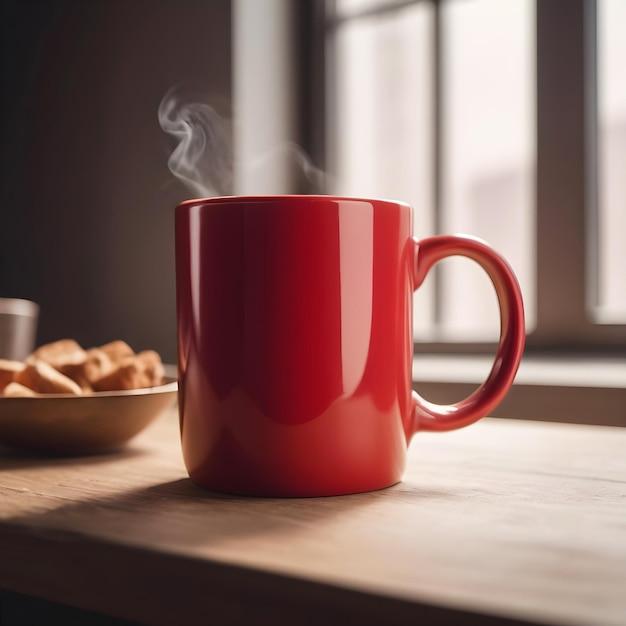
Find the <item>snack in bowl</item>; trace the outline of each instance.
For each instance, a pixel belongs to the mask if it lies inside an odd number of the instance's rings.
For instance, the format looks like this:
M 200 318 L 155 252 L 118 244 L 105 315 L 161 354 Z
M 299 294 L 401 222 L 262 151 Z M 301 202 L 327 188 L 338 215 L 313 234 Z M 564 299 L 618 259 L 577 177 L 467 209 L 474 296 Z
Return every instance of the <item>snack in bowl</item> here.
M 26 363 L 26 367 L 16 375 L 14 381 L 38 393 L 67 393 L 80 396 L 83 392 L 80 386 L 73 380 L 65 375 L 43 360 L 33 360 Z
M 74 340 L 64 339 L 39 347 L 23 361 L 0 360 L 0 456 L 6 448 L 29 453 L 52 455 L 98 454 L 117 450 L 151 423 L 177 400 L 178 386 L 175 376 L 165 376 L 165 368 L 158 353 L 150 349 L 136 353 L 122 340 L 85 350 Z
M 147 350 L 137 353 L 124 341 L 119 340 L 85 350 L 74 339 L 62 339 L 39 347 L 22 362 L 16 361 L 0 360 L 0 395 L 14 397 L 42 394 L 69 394 L 78 396 L 103 391 L 124 391 L 147 388 L 161 385 L 164 381 L 164 368 L 159 354 L 153 350 Z
M 3 390 L 2 395 L 6 397 L 35 397 L 37 394 L 31 389 L 17 382 L 10 382 Z
M 6 386 L 15 380 L 16 375 L 23 371 L 25 367 L 24 363 L 20 361 L 9 360 L 5 359 L 0 359 L 0 393 L 6 388 Z

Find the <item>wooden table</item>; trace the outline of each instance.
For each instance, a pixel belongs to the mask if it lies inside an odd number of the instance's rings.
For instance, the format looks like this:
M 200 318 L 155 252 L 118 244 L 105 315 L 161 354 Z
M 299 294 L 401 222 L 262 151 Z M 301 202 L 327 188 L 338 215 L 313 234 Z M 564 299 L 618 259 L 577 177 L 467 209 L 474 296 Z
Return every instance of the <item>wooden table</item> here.
M 510 624 L 529 623 L 596 626 L 626 624 L 626 429 L 488 419 L 464 430 L 446 434 L 419 433 L 412 444 L 404 483 L 375 493 L 320 499 L 256 499 L 219 495 L 201 490 L 187 479 L 180 453 L 175 411 L 166 414 L 119 453 L 75 459 L 41 459 L 0 452 L 0 588 L 145 624 Z

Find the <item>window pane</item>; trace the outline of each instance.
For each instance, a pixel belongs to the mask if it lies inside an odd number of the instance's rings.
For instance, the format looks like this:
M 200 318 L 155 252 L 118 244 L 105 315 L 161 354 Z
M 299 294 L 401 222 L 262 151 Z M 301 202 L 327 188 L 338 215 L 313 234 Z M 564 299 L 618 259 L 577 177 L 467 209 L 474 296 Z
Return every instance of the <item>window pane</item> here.
M 514 268 L 522 286 L 527 310 L 527 327 L 533 327 L 535 302 L 534 227 L 535 105 L 534 0 L 449 0 L 442 3 L 443 127 L 443 211 L 439 229 L 446 233 L 464 232 L 484 238 L 508 259 Z M 469 261 L 454 259 L 446 262 L 442 273 L 441 334 L 444 339 L 470 340 L 497 339 L 499 331 L 498 311 L 492 286 L 481 270 Z
M 335 0 L 335 8 L 336 14 L 340 17 L 347 17 L 367 11 L 373 10 L 401 3 L 403 0 Z
M 626 246 L 623 241 L 626 234 L 626 85 L 624 65 L 626 58 L 626 38 L 623 33 L 626 22 L 626 2 L 622 0 L 599 0 L 597 5 L 598 13 L 598 216 L 598 321 L 618 323 L 626 321 Z
M 387 13 L 341 22 L 336 33 L 336 104 L 333 172 L 335 179 L 332 191 L 339 194 L 390 198 L 406 201 L 415 208 L 415 231 L 421 237 L 432 233 L 434 226 L 432 211 L 432 68 L 432 7 L 430 3 L 423 2 Z M 433 320 L 433 284 L 421 288 L 414 323 L 416 337 L 430 336 Z

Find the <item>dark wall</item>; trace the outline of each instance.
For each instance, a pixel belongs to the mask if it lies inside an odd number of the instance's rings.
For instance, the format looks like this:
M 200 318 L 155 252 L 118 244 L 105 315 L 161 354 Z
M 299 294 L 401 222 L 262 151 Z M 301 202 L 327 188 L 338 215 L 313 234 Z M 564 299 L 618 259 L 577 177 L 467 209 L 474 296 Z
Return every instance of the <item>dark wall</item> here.
M 38 343 L 71 336 L 87 347 L 122 337 L 136 349 L 156 348 L 168 363 L 176 360 L 173 210 L 177 202 L 191 196 L 170 174 L 166 162 L 174 144 L 159 127 L 156 110 L 168 88 L 179 83 L 201 88 L 221 114 L 230 115 L 231 74 L 230 7 L 229 0 L 85 0 L 65 1 L 1 0 L 1 64 L 0 275 L 0 296 L 31 298 L 41 305 Z

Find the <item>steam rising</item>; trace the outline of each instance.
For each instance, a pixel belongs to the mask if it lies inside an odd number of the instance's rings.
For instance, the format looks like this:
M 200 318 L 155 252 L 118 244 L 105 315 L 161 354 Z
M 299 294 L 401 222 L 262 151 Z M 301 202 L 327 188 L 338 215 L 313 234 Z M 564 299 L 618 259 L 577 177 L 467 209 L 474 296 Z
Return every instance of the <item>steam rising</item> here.
M 167 92 L 159 107 L 158 116 L 161 128 L 178 140 L 178 144 L 169 158 L 168 165 L 171 172 L 188 186 L 193 193 L 200 197 L 206 197 L 231 194 L 233 183 L 233 166 L 231 132 L 230 124 L 224 119 L 208 104 L 197 101 L 190 101 L 182 95 L 179 88 L 175 87 Z
M 323 171 L 314 166 L 306 152 L 296 144 L 291 142 L 284 142 L 277 147 L 258 157 L 242 162 L 237 162 L 237 166 L 244 172 L 251 174 L 254 179 L 259 179 L 266 173 L 275 169 L 278 164 L 287 165 L 291 171 L 291 178 L 297 187 L 306 188 L 308 193 L 323 193 L 327 176 Z M 272 193 L 286 193 L 285 189 L 272 190 Z
M 232 125 L 202 99 L 186 93 L 180 87 L 173 87 L 165 95 L 159 107 L 158 116 L 161 128 L 177 140 L 177 144 L 168 160 L 169 170 L 188 187 L 195 197 L 208 197 L 234 194 L 234 168 L 241 174 L 252 175 L 253 180 L 271 180 L 270 172 L 281 168 L 290 170 L 290 178 L 299 188 L 306 187 L 310 193 L 323 193 L 325 186 L 325 174 L 314 166 L 304 150 L 293 143 L 284 143 L 259 156 L 245 160 L 235 160 L 232 145 Z M 271 193 L 286 193 L 286 189 L 273 189 Z

